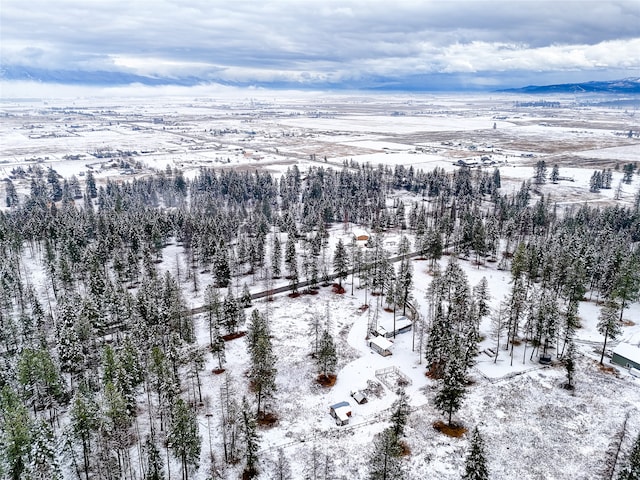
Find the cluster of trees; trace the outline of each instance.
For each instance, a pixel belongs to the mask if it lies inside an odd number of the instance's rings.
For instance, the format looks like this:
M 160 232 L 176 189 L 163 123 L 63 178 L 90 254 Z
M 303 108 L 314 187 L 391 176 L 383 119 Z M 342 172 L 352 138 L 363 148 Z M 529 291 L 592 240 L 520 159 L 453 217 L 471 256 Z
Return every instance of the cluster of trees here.
M 471 291 L 465 274 L 453 257 L 443 272 L 436 271 L 435 276 L 428 290 L 427 297 L 429 306 L 428 335 L 425 350 L 425 356 L 431 377 L 437 379 L 440 385 L 434 401 L 437 408 L 447 415 L 449 425 L 453 414 L 461 407 L 465 392 L 468 368 L 472 366 L 478 351 L 477 346 L 480 340 L 479 327 L 481 319 L 489 313 L 488 302 L 490 296 L 487 282 L 485 278 Z
M 159 453 L 163 447 L 180 462 L 185 479 L 202 460 L 197 416 L 202 414 L 201 374 L 207 349 L 223 369 L 225 362 L 225 336 L 235 334 L 247 323 L 251 389 L 242 402 L 229 383 L 220 395 L 219 420 L 224 454 L 212 455 L 233 464 L 243 458 L 249 472 L 257 471 L 256 423 L 274 394 L 276 366 L 267 320 L 257 311 L 244 318 L 251 299 L 242 279 L 271 279 L 286 275 L 294 288 L 303 280 L 312 288 L 335 273 L 341 286 L 351 272 L 354 281 L 395 309 L 406 309 L 412 299 L 413 282 L 408 237 L 404 236 L 394 253 L 383 248 L 382 233 L 393 227 L 415 236 L 414 250 L 430 260 L 436 277 L 429 294 L 428 335 L 418 341 L 442 387 L 437 404 L 450 417 L 463 397 L 466 372 L 476 352 L 479 319 L 486 315 L 486 285 L 471 290 L 455 261 L 437 273 L 437 261 L 446 251 L 481 262 L 494 258 L 513 273 L 512 289 L 494 318 L 497 342 L 507 347 L 522 339 L 532 345 L 531 354 L 555 342 L 563 342 L 559 351 L 571 352 L 570 340 L 577 325 L 576 304 L 587 293 L 604 302 L 601 327 L 607 338 L 615 338 L 625 309 L 639 297 L 640 194 L 632 208 L 577 206 L 560 212 L 548 196 L 535 197 L 528 181 L 510 195 L 500 192 L 500 172 L 462 168 L 449 175 L 439 168 L 430 172 L 348 163 L 341 169 L 313 167 L 303 175 L 293 166 L 279 179 L 267 173 L 203 170 L 191 180 L 172 168 L 144 178 L 98 183 L 90 171 L 82 184 L 77 178 L 63 179 L 53 170 L 33 169 L 28 174 L 31 182 L 28 194 L 18 193 L 12 182 L 4 182 L 7 210 L 0 213 L 0 369 L 0 475 L 17 480 L 35 468 L 59 475 L 61 460 L 59 450 L 41 446 L 50 440 L 64 446 L 68 464 L 83 477 L 120 478 L 161 475 L 168 466 Z M 359 223 L 374 233 L 365 250 L 341 242 L 331 253 L 326 236 L 329 223 Z M 314 348 L 317 371 L 325 376 L 336 372 L 335 346 L 329 329 L 320 325 Z M 195 326 L 183 295 L 187 289 L 203 295 L 209 345 L 197 345 Z M 169 244 L 178 244 L 175 271 L 158 271 Z M 412 203 L 389 196 L 399 190 L 416 196 Z M 144 405 L 146 435 L 140 435 L 139 405 Z M 43 272 L 42 288 L 33 281 L 34 272 Z M 69 423 L 59 420 L 63 410 L 69 411 Z

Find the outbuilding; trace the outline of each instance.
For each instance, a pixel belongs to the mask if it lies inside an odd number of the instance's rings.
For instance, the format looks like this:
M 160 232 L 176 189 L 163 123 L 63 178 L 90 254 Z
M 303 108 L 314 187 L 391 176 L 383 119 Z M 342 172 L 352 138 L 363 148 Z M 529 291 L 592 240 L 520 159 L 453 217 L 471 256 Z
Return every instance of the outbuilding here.
M 615 347 L 612 353 L 611 362 L 626 368 L 640 369 L 640 346 L 622 342 Z
M 337 425 L 341 426 L 349 424 L 349 419 L 352 413 L 350 404 L 346 401 L 342 401 L 330 406 L 329 412 L 331 416 L 335 419 Z
M 363 392 L 361 391 L 357 391 L 357 390 L 351 392 L 351 397 L 357 402 L 355 403 L 362 404 L 367 403 L 367 398 Z
M 411 331 L 412 327 L 412 321 L 405 316 L 400 316 L 395 319 L 395 322 L 390 320 L 379 326 L 375 333 L 377 336 L 381 336 L 387 338 L 395 337 L 395 335 L 405 333 Z
M 388 356 L 392 354 L 390 347 L 394 344 L 382 336 L 374 336 L 369 339 L 368 343 L 370 348 L 376 352 L 383 356 Z

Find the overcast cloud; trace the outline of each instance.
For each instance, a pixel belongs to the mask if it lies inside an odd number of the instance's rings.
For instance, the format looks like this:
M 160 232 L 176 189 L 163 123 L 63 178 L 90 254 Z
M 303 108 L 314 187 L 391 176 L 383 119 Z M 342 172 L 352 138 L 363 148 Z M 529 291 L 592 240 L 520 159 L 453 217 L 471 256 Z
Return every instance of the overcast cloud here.
M 88 72 L 105 71 L 175 79 L 189 77 L 199 81 L 221 81 L 241 84 L 360 87 L 390 84 L 407 85 L 453 78 L 462 83 L 499 86 L 640 76 L 640 1 L 541 0 L 481 1 L 325 1 L 102 0 L 3 0 L 0 12 L 2 67 Z

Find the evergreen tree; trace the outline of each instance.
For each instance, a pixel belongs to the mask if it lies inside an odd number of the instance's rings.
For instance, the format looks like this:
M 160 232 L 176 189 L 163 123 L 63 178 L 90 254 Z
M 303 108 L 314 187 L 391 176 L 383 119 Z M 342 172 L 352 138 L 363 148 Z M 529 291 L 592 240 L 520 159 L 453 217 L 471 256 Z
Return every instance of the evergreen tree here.
M 260 336 L 257 341 L 254 354 L 252 356 L 252 362 L 249 375 L 257 398 L 257 413 L 260 414 L 263 399 L 271 397 L 276 389 L 275 379 L 277 371 L 275 366 L 276 358 L 273 353 L 270 338 L 267 336 Z
M 397 302 L 403 309 L 403 315 L 406 315 L 406 308 L 409 301 L 410 294 L 413 284 L 413 267 L 408 259 L 403 259 L 400 264 L 397 283 L 398 285 L 398 293 L 397 297 L 399 301 Z
M 333 260 L 334 272 L 338 278 L 340 287 L 342 286 L 342 281 L 347 278 L 349 266 L 348 263 L 348 256 L 342 239 L 339 239 L 334 254 Z
M 477 313 L 480 320 L 490 313 L 490 308 L 488 302 L 491 297 L 489 291 L 487 278 L 483 276 L 479 283 L 473 288 L 473 293 L 476 301 L 477 309 Z
M 85 192 L 86 196 L 91 199 L 95 199 L 98 195 L 94 176 L 92 170 L 88 170 L 86 177 L 86 181 Z
M 470 445 L 470 448 L 465 461 L 465 472 L 462 476 L 463 480 L 488 480 L 489 476 L 485 454 L 485 449 L 484 442 L 477 427 L 475 427 L 473 433 Z
M 293 480 L 290 464 L 286 457 L 282 448 L 278 448 L 278 455 L 274 463 L 273 470 L 271 477 L 272 480 Z
M 627 460 L 625 465 L 618 475 L 617 480 L 640 480 L 640 433 L 636 438 L 629 456 Z
M 155 437 L 152 430 L 152 434 L 148 436 L 145 442 L 146 462 L 146 473 L 143 480 L 164 480 L 165 477 L 160 452 L 156 444 Z
M 240 298 L 240 302 L 242 306 L 242 308 L 248 308 L 252 306 L 252 301 L 251 294 L 248 287 L 246 283 L 244 283 L 242 294 Z
M 281 274 L 282 250 L 280 239 L 278 234 L 274 233 L 273 238 L 273 246 L 271 256 L 271 260 L 272 274 L 274 278 L 279 278 Z
M 551 181 L 553 184 L 557 184 L 559 180 L 560 175 L 559 172 L 559 168 L 557 164 L 554 164 L 552 168 L 551 176 L 550 177 Z
M 573 339 L 569 339 L 568 343 L 568 347 L 565 353 L 562 358 L 562 362 L 565 368 L 567 380 L 567 388 L 572 389 L 575 370 L 575 360 L 576 355 L 575 346 Z
M 231 277 L 231 273 L 228 256 L 226 249 L 222 247 L 219 247 L 214 257 L 213 264 L 213 271 L 217 286 L 221 288 L 226 288 L 229 284 Z
M 406 426 L 410 412 L 410 407 L 408 401 L 408 397 L 404 389 L 399 388 L 396 392 L 398 398 L 393 403 L 391 407 L 391 421 L 392 425 L 391 428 L 396 438 L 398 439 L 404 435 L 404 430 Z
M 245 472 L 250 479 L 256 476 L 258 472 L 257 468 L 258 462 L 259 436 L 256 423 L 255 416 L 251 414 L 249 404 L 245 396 L 243 397 L 241 414 L 242 418 L 242 429 L 245 451 Z
M 398 480 L 404 478 L 403 467 L 401 461 L 401 456 L 402 450 L 397 437 L 393 432 L 393 428 L 387 428 L 374 437 L 372 454 L 369 459 L 369 479 L 374 480 Z
M 236 393 L 232 378 L 229 374 L 225 374 L 224 380 L 220 388 L 220 398 L 221 430 L 224 454 L 224 458 L 227 463 L 236 463 L 239 459 L 239 428 L 241 421 L 240 408 L 238 404 Z
M 204 307 L 207 315 L 207 319 L 209 328 L 210 344 L 213 348 L 214 340 L 214 331 L 219 329 L 219 325 L 222 309 L 222 303 L 217 289 L 212 285 L 208 285 L 205 290 L 204 299 Z
M 318 351 L 316 357 L 316 364 L 321 375 L 327 376 L 335 373 L 337 362 L 337 357 L 335 343 L 329 331 L 325 329 L 320 339 Z
M 222 321 L 228 333 L 231 334 L 236 332 L 240 323 L 243 319 L 243 312 L 237 302 L 230 289 L 229 290 L 224 300 L 222 314 Z
M 190 467 L 197 467 L 199 463 L 201 444 L 201 438 L 198 433 L 198 422 L 194 411 L 179 397 L 173 408 L 171 426 L 167 438 L 167 443 L 173 451 L 175 456 L 181 463 L 183 480 L 188 480 L 188 475 Z
M 448 424 L 451 425 L 452 415 L 459 410 L 462 405 L 465 394 L 465 389 L 466 379 L 463 354 L 461 350 L 460 346 L 454 345 L 444 371 L 434 402 L 437 409 L 448 416 Z
M 24 480 L 63 480 L 61 468 L 56 454 L 55 441 L 51 428 L 43 419 L 39 419 L 32 429 L 32 439 L 31 450 L 29 454 L 29 461 L 23 473 Z
M 289 233 L 285 247 L 285 252 L 284 261 L 287 267 L 288 275 L 291 276 L 295 272 L 297 275 L 297 257 L 295 243 L 295 239 L 293 235 Z
M 18 206 L 19 200 L 17 192 L 13 183 L 10 179 L 5 179 L 5 203 L 8 208 Z
M 535 164 L 534 180 L 536 184 L 540 185 L 546 183 L 547 171 L 546 163 L 544 160 L 540 160 Z
M 597 325 L 597 329 L 600 334 L 604 336 L 603 346 L 601 355 L 600 364 L 603 364 L 603 361 L 606 349 L 608 339 L 615 340 L 620 334 L 622 330 L 622 325 L 618 316 L 619 305 L 614 301 L 607 301 L 601 309 Z
M 78 390 L 71 404 L 70 419 L 71 431 L 74 438 L 80 440 L 82 446 L 84 471 L 86 480 L 89 479 L 90 460 L 93 456 L 92 453 L 91 440 L 95 433 L 99 423 L 98 414 L 98 406 L 87 387 L 82 385 Z
M 5 385 L 0 391 L 0 457 L 5 465 L 0 464 L 0 470 L 4 465 L 8 480 L 21 480 L 28 460 L 32 440 L 31 435 L 31 420 L 26 409 L 16 394 L 9 386 Z

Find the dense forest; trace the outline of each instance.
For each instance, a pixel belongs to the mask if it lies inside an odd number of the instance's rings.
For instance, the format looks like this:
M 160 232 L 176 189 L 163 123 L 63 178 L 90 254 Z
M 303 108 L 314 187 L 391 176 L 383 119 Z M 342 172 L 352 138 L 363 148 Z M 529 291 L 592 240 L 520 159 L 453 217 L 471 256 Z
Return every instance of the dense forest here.
M 345 162 L 342 169 L 311 167 L 303 173 L 294 165 L 280 178 L 264 172 L 201 169 L 192 179 L 172 168 L 132 180 L 97 181 L 90 170 L 84 178 L 61 178 L 54 170 L 35 167 L 14 172 L 13 180 L 31 181 L 29 192 L 18 192 L 11 179 L 5 182 L 5 208 L 0 217 L 0 477 L 14 480 L 64 478 L 71 473 L 80 479 L 167 479 L 165 449 L 175 459 L 185 480 L 196 467 L 207 468 L 216 479 L 215 462 L 242 464 L 248 477 L 258 472 L 259 423 L 269 413 L 277 362 L 271 351 L 269 323 L 252 305 L 247 282 L 286 280 L 293 293 L 338 279 L 340 288 L 349 271 L 358 278 L 359 286 L 378 293 L 388 305 L 405 310 L 411 299 L 429 305 L 421 336 L 420 354 L 434 377 L 443 383 L 435 401 L 450 423 L 464 393 L 465 376 L 477 353 L 479 319 L 490 315 L 501 347 L 529 341 L 532 355 L 553 343 L 566 365 L 569 386 L 578 302 L 586 297 L 602 304 L 598 327 L 606 341 L 619 335 L 625 309 L 640 297 L 640 191 L 632 206 L 591 207 L 585 203 L 560 207 L 536 188 L 547 179 L 539 174 L 510 193 L 502 192 L 500 170 L 461 168 L 450 174 L 441 169 L 426 172 Z M 223 448 L 208 460 L 198 422 L 202 397 L 200 389 L 205 356 L 213 356 L 221 369 L 225 362 L 225 341 L 243 330 L 251 362 L 251 391 L 240 391 L 229 376 L 216 398 L 218 403 L 214 434 Z M 511 290 L 494 313 L 488 310 L 486 281 L 471 288 L 454 258 L 493 263 L 512 274 Z M 342 224 L 363 226 L 373 234 L 365 248 L 329 243 L 329 227 Z M 413 296 L 409 254 L 429 259 L 433 277 L 426 298 Z M 405 405 L 397 403 L 398 422 L 376 440 L 376 447 L 396 458 Z M 185 297 L 185 292 L 198 293 L 208 332 L 206 345 L 199 344 L 193 312 Z M 318 345 L 319 373 L 328 374 L 336 366 L 331 339 L 320 335 Z M 380 240 L 389 229 L 405 234 L 397 252 L 386 251 Z M 178 252 L 172 272 L 157 267 L 169 252 L 168 245 Z M 452 258 L 441 271 L 436 262 L 446 254 Z M 397 271 L 392 263 L 395 254 L 402 257 Z M 278 469 L 286 471 L 286 458 L 280 458 Z M 475 447 L 481 451 L 481 438 L 474 434 Z

